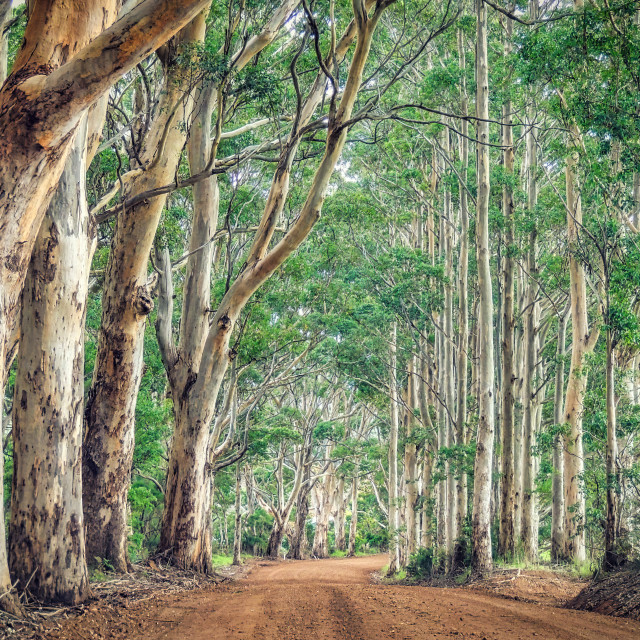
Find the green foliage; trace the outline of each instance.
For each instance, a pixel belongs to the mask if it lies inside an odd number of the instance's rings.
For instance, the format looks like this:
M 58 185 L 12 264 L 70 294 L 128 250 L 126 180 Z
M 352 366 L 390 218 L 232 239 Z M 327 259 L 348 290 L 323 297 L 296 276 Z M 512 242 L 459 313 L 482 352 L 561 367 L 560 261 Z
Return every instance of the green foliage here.
M 431 577 L 434 562 L 433 555 L 433 550 L 430 548 L 421 548 L 414 554 L 410 558 L 406 568 L 406 572 L 408 577 L 419 580 L 423 580 Z

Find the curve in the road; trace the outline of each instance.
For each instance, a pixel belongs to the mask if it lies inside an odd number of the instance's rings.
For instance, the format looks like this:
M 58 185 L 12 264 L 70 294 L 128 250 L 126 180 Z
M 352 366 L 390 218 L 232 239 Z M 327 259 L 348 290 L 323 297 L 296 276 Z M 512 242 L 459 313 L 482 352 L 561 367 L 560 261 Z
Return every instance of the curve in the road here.
M 460 589 L 441 589 L 373 584 L 370 574 L 381 567 L 387 559 L 380 555 L 361 558 L 295 562 L 262 563 L 246 579 L 211 592 L 194 595 L 188 606 L 166 607 L 158 617 L 167 621 L 167 627 L 154 638 L 166 640 L 470 640 L 640 640 L 640 623 L 600 615 L 512 601 Z

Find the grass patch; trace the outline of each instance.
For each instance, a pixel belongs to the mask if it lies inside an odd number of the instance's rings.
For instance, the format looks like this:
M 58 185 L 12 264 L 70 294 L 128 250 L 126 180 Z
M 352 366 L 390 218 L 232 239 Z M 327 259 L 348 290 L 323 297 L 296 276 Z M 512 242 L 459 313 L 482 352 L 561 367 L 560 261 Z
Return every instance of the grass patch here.
M 390 576 L 388 574 L 389 566 L 387 563 L 380 571 L 381 580 L 386 583 L 390 583 L 391 584 L 396 582 L 405 580 L 407 577 L 406 571 L 402 569 Z
M 584 561 L 584 562 L 567 565 L 566 569 L 570 574 L 575 576 L 581 579 L 589 579 L 593 577 L 596 570 L 595 565 L 590 561 Z
M 516 557 L 510 560 L 496 559 L 495 564 L 495 569 L 512 570 L 516 569 L 532 571 L 550 571 L 557 572 L 564 575 L 581 579 L 587 579 L 592 577 L 596 568 L 592 561 L 586 561 L 579 563 L 556 564 L 551 562 L 549 551 L 540 551 L 539 561 L 534 563 L 528 562 L 523 557 Z
M 89 581 L 93 583 L 99 583 L 107 581 L 113 578 L 113 575 L 106 574 L 105 572 L 100 569 L 95 569 L 90 571 L 89 576 Z
M 212 564 L 214 567 L 225 566 L 230 566 L 233 561 L 233 556 L 231 555 L 214 554 L 212 557 Z
M 380 552 L 376 550 L 369 551 L 355 551 L 355 557 L 365 557 L 379 554 Z M 330 557 L 336 558 L 340 558 L 347 557 L 348 553 L 347 551 L 342 551 L 337 549 L 331 552 Z
M 455 576 L 455 581 L 457 585 L 462 585 L 466 583 L 471 573 L 471 569 L 472 568 L 468 567 L 463 572 Z
M 223 567 L 232 565 L 233 559 L 233 555 L 219 554 L 213 554 L 212 557 L 212 563 L 213 567 Z M 241 562 L 254 557 L 250 554 L 244 553 L 241 556 Z

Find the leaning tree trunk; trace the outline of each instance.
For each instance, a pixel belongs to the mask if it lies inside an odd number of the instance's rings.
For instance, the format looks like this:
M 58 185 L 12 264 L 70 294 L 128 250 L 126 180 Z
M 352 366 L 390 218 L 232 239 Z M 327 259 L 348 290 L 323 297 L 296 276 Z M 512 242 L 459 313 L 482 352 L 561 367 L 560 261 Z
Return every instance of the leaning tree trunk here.
M 149 0 L 134 9 L 107 30 L 119 3 L 60 3 L 53 0 L 42 0 L 29 20 L 23 46 L 14 64 L 11 76 L 0 90 L 0 226 L 3 230 L 0 239 L 0 377 L 3 385 L 6 377 L 7 344 L 16 320 L 21 292 L 40 227 L 63 170 L 74 139 L 74 133 L 84 111 L 108 91 L 114 82 L 161 45 L 207 4 L 208 0 L 195 0 L 179 4 L 171 0 Z M 15 600 L 8 594 L 11 588 L 5 547 L 4 519 L 0 513 L 0 587 L 4 596 L 0 599 L 0 608 L 17 610 Z M 68 20 L 70 10 L 77 19 Z
M 89 220 L 84 182 L 86 170 L 86 122 L 85 118 L 36 242 L 22 298 L 21 344 L 19 350 L 13 409 L 14 465 L 9 557 L 12 574 L 22 588 L 29 584 L 30 591 L 43 601 L 76 604 L 84 600 L 89 592 L 85 552 L 82 499 L 81 454 L 84 383 L 84 330 L 92 238 L 93 234 Z
M 63 170 L 74 139 L 74 134 L 84 112 L 111 88 L 113 83 L 160 46 L 209 2 L 204 0 L 177 3 L 172 0 L 145 0 L 109 27 L 120 2 L 86 3 L 78 0 L 62 3 L 52 0 L 40 0 L 28 23 L 23 45 L 14 64 L 11 75 L 0 89 L 0 226 L 3 231 L 0 237 L 0 315 L 3 320 L 0 330 L 0 341 L 5 342 L 18 309 L 19 299 L 35 241 L 48 206 Z M 75 19 L 68 19 L 70 11 Z
M 478 146 L 477 155 L 477 178 L 478 188 L 476 234 L 479 297 L 478 342 L 479 359 L 478 368 L 479 405 L 476 455 L 474 467 L 474 486 L 472 536 L 472 567 L 474 572 L 481 574 L 492 570 L 491 519 L 492 461 L 494 437 L 494 400 L 495 396 L 493 338 L 493 301 L 490 265 L 489 214 L 490 180 L 489 151 L 488 65 L 487 54 L 487 8 L 485 3 L 477 2 L 477 115 L 479 119 L 477 127 Z
M 84 502 L 87 536 L 87 554 L 90 560 L 97 557 L 109 560 L 117 571 L 127 571 L 128 499 L 133 453 L 136 400 L 143 372 L 143 349 L 146 320 L 154 305 L 147 285 L 149 253 L 167 196 L 160 196 L 142 201 L 137 205 L 119 212 L 106 271 L 102 305 L 102 316 L 93 379 L 86 407 L 86 426 L 83 453 Z M 190 90 L 176 59 L 181 47 L 204 39 L 206 14 L 202 13 L 166 46 L 164 87 L 153 128 L 141 156 L 146 168 L 132 182 L 131 191 L 122 196 L 128 196 L 170 183 L 176 172 L 186 137 L 184 123 L 190 116 L 193 101 L 184 93 Z
M 167 480 L 167 496 L 172 498 L 165 503 L 160 546 L 162 550 L 171 550 L 183 563 L 200 548 L 183 535 L 183 531 L 190 530 L 194 523 L 189 507 L 194 500 L 182 487 L 174 486 L 183 477 L 191 477 L 192 471 L 179 469 L 182 464 L 189 463 L 200 454 L 194 452 L 194 448 L 204 445 L 207 441 L 220 387 L 230 361 L 229 346 L 232 334 L 240 315 L 251 297 L 275 271 L 304 241 L 319 218 L 332 174 L 339 159 L 346 140 L 347 130 L 346 124 L 350 119 L 359 90 L 375 27 L 388 3 L 382 2 L 377 5 L 374 13 L 368 17 L 361 15 L 362 7 L 356 7 L 358 18 L 349 36 L 342 39 L 338 47 L 344 46 L 343 57 L 357 32 L 357 42 L 340 102 L 330 119 L 325 151 L 299 215 L 285 235 L 273 248 L 269 248 L 281 212 L 288 194 L 290 169 L 297 144 L 289 145 L 283 150 L 267 201 L 265 210 L 244 268 L 226 292 L 208 326 L 197 375 L 195 371 L 181 394 L 181 401 L 188 410 L 191 420 L 177 424 L 169 458 L 169 474 Z M 320 73 L 321 82 L 305 105 L 298 125 L 307 123 L 325 94 L 326 77 Z M 193 557 L 194 569 L 202 566 L 197 552 Z M 188 444 L 190 453 L 186 460 L 181 447 Z M 198 491 L 198 484 L 189 481 L 186 488 Z
M 85 88 L 74 94 L 74 89 L 50 93 L 60 75 L 57 70 L 111 23 L 115 15 L 116 2 L 107 2 L 91 11 L 85 7 L 79 20 L 65 20 L 70 7 L 50 0 L 40 2 L 38 15 L 29 20 L 22 49 L 17 56 L 10 81 L 5 83 L 0 90 L 0 224 L 2 231 L 0 242 L 0 387 L 3 393 L 18 320 L 21 293 L 44 216 L 63 170 L 75 139 L 74 130 L 86 107 L 108 89 L 109 84 L 100 84 L 100 78 L 87 76 Z M 0 608 L 20 614 L 20 605 L 11 593 L 5 537 L 3 487 L 0 489 Z M 12 5 L 4 0 L 0 6 L 0 21 L 3 26 Z M 116 56 L 121 44 L 122 30 L 115 29 L 113 45 Z M 67 101 L 70 109 L 63 113 L 53 105 L 59 99 Z M 101 71 L 107 77 L 114 72 L 107 59 Z M 3 81 L 6 71 L 6 57 L 1 61 Z M 3 472 L 4 457 L 0 455 L 0 478 Z M 132 42 L 131 56 L 136 56 L 136 45 Z M 34 91 L 25 91 L 25 83 L 30 83 Z M 44 81 L 43 68 L 51 75 Z M 43 547 L 34 550 L 36 557 Z M 44 532 L 32 531 L 37 537 Z M 2 47 L 7 43 L 2 35 Z M 28 458 L 23 458 L 25 465 L 29 464 Z

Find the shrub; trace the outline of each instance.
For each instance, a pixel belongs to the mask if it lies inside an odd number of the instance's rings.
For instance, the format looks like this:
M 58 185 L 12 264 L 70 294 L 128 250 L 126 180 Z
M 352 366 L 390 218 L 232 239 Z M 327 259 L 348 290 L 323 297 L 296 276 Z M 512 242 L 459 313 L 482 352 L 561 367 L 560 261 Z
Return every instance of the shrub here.
M 431 576 L 433 565 L 433 550 L 429 548 L 422 548 L 412 555 L 406 568 L 407 576 L 412 578 L 423 579 Z

